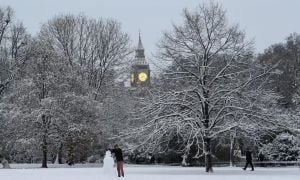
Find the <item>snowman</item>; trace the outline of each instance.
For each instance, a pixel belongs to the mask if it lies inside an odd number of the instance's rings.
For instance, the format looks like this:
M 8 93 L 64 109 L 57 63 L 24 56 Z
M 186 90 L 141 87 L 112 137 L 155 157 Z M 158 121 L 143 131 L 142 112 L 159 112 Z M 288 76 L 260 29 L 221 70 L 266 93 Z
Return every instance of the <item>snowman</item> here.
M 103 173 L 106 175 L 112 176 L 115 175 L 114 170 L 114 160 L 111 155 L 111 152 L 108 150 L 107 149 L 103 162 Z

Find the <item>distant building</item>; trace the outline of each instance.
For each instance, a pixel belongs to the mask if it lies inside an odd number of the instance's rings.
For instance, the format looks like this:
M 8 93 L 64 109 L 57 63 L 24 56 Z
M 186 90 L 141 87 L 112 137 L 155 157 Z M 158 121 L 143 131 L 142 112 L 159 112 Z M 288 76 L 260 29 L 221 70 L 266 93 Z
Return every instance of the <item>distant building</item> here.
M 130 81 L 131 87 L 142 87 L 149 86 L 150 84 L 150 70 L 149 65 L 146 60 L 145 57 L 144 49 L 142 43 L 140 33 L 139 35 L 139 40 L 137 48 L 135 51 L 135 58 L 131 68 Z

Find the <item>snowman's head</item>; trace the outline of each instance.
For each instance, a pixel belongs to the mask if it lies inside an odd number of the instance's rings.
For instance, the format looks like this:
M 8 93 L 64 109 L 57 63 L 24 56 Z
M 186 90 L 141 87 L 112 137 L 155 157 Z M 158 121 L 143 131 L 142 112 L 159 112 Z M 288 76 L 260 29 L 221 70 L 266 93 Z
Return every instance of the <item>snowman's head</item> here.
M 108 149 L 108 152 L 107 150 L 105 156 L 107 157 L 111 157 L 111 153 Z

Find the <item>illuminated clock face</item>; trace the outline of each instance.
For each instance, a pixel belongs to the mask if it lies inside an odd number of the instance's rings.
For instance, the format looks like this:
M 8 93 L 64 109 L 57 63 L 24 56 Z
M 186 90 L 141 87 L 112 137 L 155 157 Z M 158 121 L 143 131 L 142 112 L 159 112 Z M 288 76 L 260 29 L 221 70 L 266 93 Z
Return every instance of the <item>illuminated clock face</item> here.
M 132 81 L 130 82 L 134 82 L 134 74 L 131 74 L 130 80 Z
M 145 72 L 142 72 L 138 74 L 138 79 L 143 82 L 147 80 L 148 76 L 147 75 Z

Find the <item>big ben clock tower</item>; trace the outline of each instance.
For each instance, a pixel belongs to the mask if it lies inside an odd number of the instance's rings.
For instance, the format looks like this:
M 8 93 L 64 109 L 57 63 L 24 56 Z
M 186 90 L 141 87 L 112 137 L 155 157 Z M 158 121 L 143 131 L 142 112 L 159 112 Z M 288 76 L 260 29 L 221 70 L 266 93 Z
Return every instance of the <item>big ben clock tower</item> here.
M 131 86 L 134 87 L 142 87 L 149 86 L 150 84 L 150 70 L 149 65 L 146 60 L 145 58 L 144 49 L 142 43 L 140 33 L 139 35 L 139 40 L 137 48 L 135 51 L 135 57 L 133 65 L 132 65 L 130 78 Z

